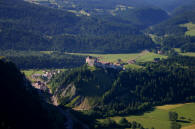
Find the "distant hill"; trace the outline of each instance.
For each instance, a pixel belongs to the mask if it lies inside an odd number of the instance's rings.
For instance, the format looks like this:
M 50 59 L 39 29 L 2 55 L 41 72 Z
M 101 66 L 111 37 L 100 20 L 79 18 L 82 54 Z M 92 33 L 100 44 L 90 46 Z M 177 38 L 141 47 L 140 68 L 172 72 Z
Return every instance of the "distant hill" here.
M 129 0 L 122 0 L 118 1 L 114 0 L 81 0 L 68 0 L 64 1 L 60 0 L 47 0 L 49 1 L 41 0 L 37 0 L 32 2 L 39 4 L 56 8 L 64 9 L 77 10 L 83 9 L 93 13 L 94 9 L 100 9 L 107 10 L 114 9 L 119 5 L 135 7 L 142 7 L 151 5 L 149 4 L 148 4 L 146 0 L 145 1 Z M 31 2 L 33 1 L 31 0 L 25 0 Z
M 142 8 L 128 9 L 128 10 L 116 12 L 116 16 L 117 16 L 124 19 L 128 19 L 130 21 L 134 24 L 142 25 L 143 26 L 148 27 L 148 26 L 156 24 L 161 22 L 169 18 L 168 14 L 165 11 L 158 8 L 154 8 L 150 7 L 144 8 L 144 7 Z
M 194 2 L 194 0 L 185 0 L 187 1 L 179 0 L 144 0 L 146 1 L 152 5 L 157 6 L 155 7 L 159 7 L 169 12 L 175 11 L 173 10 L 184 5 L 186 5 L 192 2 Z
M 32 4 L 27 3 L 20 0 L 7 0 L 5 1 L 1 1 L 0 4 L 0 26 L 1 30 L 0 33 L 1 37 L 0 39 L 1 45 L 1 49 L 15 49 L 22 50 L 26 49 L 39 50 L 47 50 L 51 45 L 51 43 L 48 38 L 51 35 L 65 33 L 65 32 L 64 28 L 68 29 L 69 28 L 73 28 L 80 18 L 75 16 L 73 14 L 66 12 L 48 8 L 46 7 L 42 7 Z
M 194 31 L 193 27 L 195 23 L 195 3 L 193 2 L 189 5 L 182 6 L 176 9 L 175 10 L 169 19 L 162 22 L 156 25 L 149 27 L 148 32 L 149 33 L 151 33 L 160 37 L 161 41 L 158 42 L 164 47 L 168 47 L 175 48 L 173 47 L 182 48 L 183 51 L 189 51 L 194 52 L 195 50 L 195 44 Z
M 32 2 L 34 2 L 34 3 L 38 4 L 55 8 L 63 9 L 68 10 L 76 10 L 74 11 L 84 10 L 93 15 L 94 14 L 103 14 L 108 13 L 116 9 L 120 9 L 124 10 L 124 9 L 129 7 L 134 8 L 151 7 L 155 7 L 160 8 L 170 13 L 172 13 L 174 10 L 175 9 L 181 6 L 186 5 L 192 2 L 194 2 L 194 0 L 189 0 L 185 1 L 181 0 L 140 0 L 117 0 L 68 0 L 64 1 L 60 0 L 47 0 L 49 1 L 41 0 L 37 0 Z M 31 2 L 33 0 L 25 0 Z
M 184 34 L 184 33 L 186 30 L 187 29 L 179 25 L 183 24 L 188 23 L 190 22 L 195 23 L 195 15 L 194 17 L 195 9 L 194 7 L 195 5 L 194 1 L 193 3 L 189 4 L 191 5 L 182 6 L 176 9 L 175 10 L 174 12 L 169 19 L 151 28 L 154 33 L 158 35 L 163 35 L 176 34 L 174 35 L 180 34 Z
M 118 18 L 112 17 L 103 17 L 101 18 L 97 17 L 77 16 L 74 14 L 66 11 L 44 7 L 38 5 L 32 4 L 18 0 L 13 1 L 12 0 L 0 1 L 0 36 L 1 34 L 0 40 L 1 44 L 0 49 L 31 50 L 56 50 L 72 52 L 96 52 L 107 53 L 134 52 L 152 48 L 155 46 L 151 39 L 140 31 L 140 26 L 135 25 L 129 21 Z

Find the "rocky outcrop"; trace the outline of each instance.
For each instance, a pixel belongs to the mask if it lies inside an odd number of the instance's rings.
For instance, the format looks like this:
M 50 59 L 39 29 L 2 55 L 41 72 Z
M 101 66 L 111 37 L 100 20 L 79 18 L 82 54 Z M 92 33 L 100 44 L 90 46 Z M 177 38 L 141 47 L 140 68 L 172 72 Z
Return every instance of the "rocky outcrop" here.
M 86 96 L 83 100 L 84 101 L 80 101 L 82 102 L 77 106 L 74 108 L 72 109 L 77 110 L 87 110 L 91 109 L 91 105 L 90 105 L 88 100 Z
M 88 98 L 84 96 L 78 95 L 77 90 L 77 89 L 74 83 L 70 83 L 72 84 L 68 84 L 65 88 L 61 88 L 60 91 L 58 88 L 58 92 L 52 97 L 53 103 L 55 103 L 55 105 L 59 105 L 60 104 L 59 99 L 62 99 L 63 101 L 67 101 L 67 106 L 69 106 L 73 108 L 75 110 L 87 110 L 91 109 L 91 105 L 89 103 Z
M 61 90 L 63 92 L 59 95 L 62 97 L 68 97 L 70 99 L 74 98 L 76 94 L 76 88 L 74 84 L 75 83 L 72 83 L 68 85 L 65 89 Z

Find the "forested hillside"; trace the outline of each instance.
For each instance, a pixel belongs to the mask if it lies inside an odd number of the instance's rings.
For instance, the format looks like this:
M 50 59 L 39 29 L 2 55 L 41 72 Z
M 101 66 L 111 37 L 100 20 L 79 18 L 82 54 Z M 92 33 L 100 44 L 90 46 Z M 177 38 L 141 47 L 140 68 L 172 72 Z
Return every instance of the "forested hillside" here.
M 193 4 L 189 6 L 184 6 L 184 8 L 178 8 L 172 16 L 171 18 L 166 21 L 163 22 L 151 28 L 151 32 L 152 32 L 158 35 L 168 35 L 172 34 L 176 35 L 180 34 L 184 34 L 187 29 L 184 27 L 183 27 L 179 25 L 184 24 L 190 22 L 195 23 L 195 18 L 194 13 L 195 11 L 194 6 L 195 4 Z
M 194 68 L 195 64 L 194 57 L 179 57 L 172 57 L 161 61 L 157 63 L 151 63 L 141 64 L 146 68 L 138 70 L 122 71 L 120 72 L 113 69 L 92 68 L 92 70 L 86 66 L 63 73 L 59 75 L 51 81 L 51 88 L 59 102 L 64 105 L 72 107 L 78 110 L 87 110 L 91 109 L 99 115 L 107 116 L 119 114 L 135 114 L 140 113 L 146 110 L 149 110 L 152 106 L 170 103 L 187 102 L 195 101 L 195 97 L 194 94 L 195 90 L 194 83 Z
M 146 8 L 142 10 L 143 9 L 136 9 L 132 11 L 129 15 L 127 10 L 123 17 L 113 16 L 94 16 L 89 17 L 85 16 L 76 16 L 75 14 L 62 10 L 45 7 L 29 3 L 24 2 L 20 0 L 8 0 L 0 2 L 0 42 L 1 44 L 0 49 L 31 50 L 56 50 L 72 52 L 88 52 L 111 53 L 124 53 L 135 52 L 140 51 L 146 49 L 154 48 L 156 46 L 149 37 L 140 31 L 150 25 L 158 23 L 164 20 L 168 17 L 166 13 L 159 9 Z M 125 19 L 126 16 L 129 16 L 129 19 Z
M 65 9 L 56 9 L 25 2 L 21 0 L 7 0 L 0 2 L 0 42 L 1 44 L 0 49 L 7 50 L 5 49 L 24 50 L 53 50 L 71 52 L 82 52 L 105 53 L 127 53 L 138 52 L 147 49 L 154 49 L 157 45 L 152 41 L 150 37 L 143 33 L 143 29 L 149 28 L 145 32 L 154 34 L 161 37 L 162 47 L 178 47 L 183 49 L 183 51 L 194 51 L 194 41 L 187 37 L 183 36 L 189 29 L 182 24 L 194 23 L 194 2 L 190 1 L 183 7 L 181 3 L 176 7 L 178 7 L 170 17 L 166 12 L 156 7 L 150 6 L 146 4 L 148 6 L 138 6 L 144 4 L 139 2 L 133 1 L 135 7 L 130 6 L 127 1 L 123 1 L 126 6 L 118 5 L 120 2 L 113 3 L 114 9 L 112 9 L 112 15 L 107 14 L 87 16 L 74 14 Z M 186 40 L 190 42 L 183 43 L 180 45 L 167 45 L 166 43 L 170 41 L 175 43 L 176 34 L 184 38 L 182 41 Z M 86 6 L 84 1 L 82 4 Z M 189 49 L 191 45 L 193 48 Z
M 161 8 L 166 11 L 171 12 L 176 8 L 183 5 L 188 4 L 195 0 L 189 0 L 185 1 L 181 0 L 140 0 L 142 1 L 134 0 L 122 0 L 118 1 L 114 0 L 76 0 L 68 0 L 64 1 L 58 0 L 47 0 L 49 1 L 41 0 L 37 0 L 32 2 L 50 7 L 62 9 L 76 10 L 80 10 L 82 9 L 87 11 L 88 13 L 93 14 L 104 14 L 109 12 L 109 10 L 113 10 L 114 9 L 118 6 L 123 5 L 121 6 L 133 7 L 137 8 L 151 6 Z M 25 0 L 31 2 L 33 1 L 31 0 Z M 99 10 L 96 10 L 97 9 Z
M 151 4 L 155 6 L 159 7 L 169 12 L 175 11 L 173 10 L 177 8 L 184 5 L 191 4 L 191 2 L 194 2 L 194 0 L 189 0 L 185 1 L 181 0 L 144 0 Z
M 148 29 L 147 30 L 148 33 L 151 33 L 157 36 L 158 41 L 156 42 L 160 43 L 162 48 L 181 48 L 183 52 L 194 52 L 195 50 L 194 30 L 195 18 L 195 7 L 194 9 L 195 4 L 193 1 L 192 3 L 188 5 L 182 6 L 176 9 L 175 10 L 171 17 L 167 20 L 151 27 Z
M 1 105 L 0 116 L 0 128 L 3 129 L 44 129 L 42 128 L 49 129 L 64 129 L 66 128 L 64 124 L 66 120 L 58 110 L 57 108 L 52 105 L 47 104 L 42 100 L 38 94 L 38 91 L 33 88 L 32 87 L 30 83 L 25 77 L 16 67 L 13 63 L 0 60 L 0 79 L 1 83 L 0 88 Z
M 142 26 L 143 28 L 147 28 L 148 26 L 156 24 L 161 22 L 169 18 L 168 14 L 165 11 L 158 8 L 146 7 L 141 7 L 143 8 L 139 8 L 131 9 L 131 8 L 124 11 L 125 10 L 123 10 L 116 12 L 116 17 L 120 17 L 120 18 L 128 20 L 133 23 L 133 24 Z

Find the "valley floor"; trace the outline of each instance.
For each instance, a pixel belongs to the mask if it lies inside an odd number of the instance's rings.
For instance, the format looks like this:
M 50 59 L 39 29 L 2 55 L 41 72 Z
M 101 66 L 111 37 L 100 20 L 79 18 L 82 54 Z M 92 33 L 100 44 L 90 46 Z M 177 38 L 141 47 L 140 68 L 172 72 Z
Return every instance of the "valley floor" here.
M 170 126 L 171 122 L 169 121 L 168 112 L 170 111 L 174 111 L 178 113 L 179 117 L 178 124 L 179 122 L 182 126 L 182 129 L 194 129 L 195 127 L 195 110 L 194 112 L 195 107 L 195 103 L 187 103 L 185 104 L 181 104 L 169 105 L 159 106 L 155 107 L 154 111 L 144 113 L 143 115 L 133 116 L 125 116 L 125 118 L 129 121 L 135 121 L 140 123 L 146 128 L 150 128 L 154 127 L 156 129 L 170 129 Z M 117 123 L 122 118 L 118 116 L 113 116 L 115 117 L 111 117 L 111 119 L 115 120 Z M 99 121 L 100 123 L 104 121 L 104 119 L 98 119 L 98 123 Z M 180 117 L 185 117 L 185 119 L 181 119 Z

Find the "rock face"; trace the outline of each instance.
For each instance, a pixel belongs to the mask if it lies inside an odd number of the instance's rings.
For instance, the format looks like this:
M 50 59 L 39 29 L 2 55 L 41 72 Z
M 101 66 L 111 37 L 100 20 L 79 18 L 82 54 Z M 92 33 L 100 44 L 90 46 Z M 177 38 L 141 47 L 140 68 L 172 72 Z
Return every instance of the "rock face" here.
M 63 88 L 63 92 L 61 94 L 62 97 L 68 97 L 70 99 L 74 98 L 76 94 L 76 88 L 74 84 L 73 83 L 69 84 L 64 90 Z
M 77 110 L 87 110 L 91 109 L 91 107 L 87 98 L 85 96 L 84 100 L 83 98 L 81 102 L 80 100 L 81 103 L 77 106 L 74 108 L 72 109 Z
M 88 110 L 92 107 L 89 104 L 87 97 L 81 96 L 78 95 L 77 90 L 77 89 L 74 83 L 71 83 L 66 86 L 64 87 L 66 88 L 62 88 L 56 93 L 55 94 L 52 98 L 53 102 L 55 105 L 59 105 L 59 103 L 63 103 L 68 104 L 66 105 L 74 108 L 72 109 L 79 110 Z

